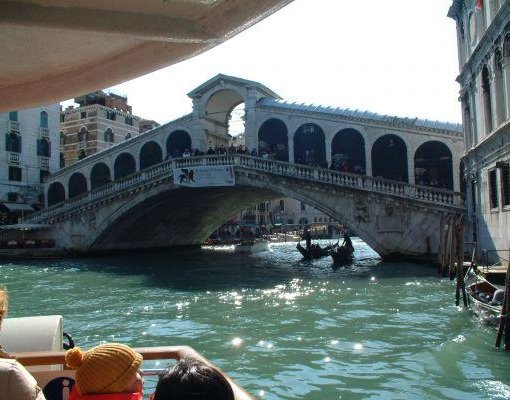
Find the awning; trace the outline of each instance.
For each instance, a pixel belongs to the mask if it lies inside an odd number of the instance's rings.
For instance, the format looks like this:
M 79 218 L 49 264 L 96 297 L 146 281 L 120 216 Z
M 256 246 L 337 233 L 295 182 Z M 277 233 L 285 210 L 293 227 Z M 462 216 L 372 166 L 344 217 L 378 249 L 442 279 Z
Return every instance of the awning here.
M 0 204 L 8 210 L 6 211 L 13 212 L 32 212 L 36 211 L 28 204 L 24 203 L 12 203 L 5 202 Z

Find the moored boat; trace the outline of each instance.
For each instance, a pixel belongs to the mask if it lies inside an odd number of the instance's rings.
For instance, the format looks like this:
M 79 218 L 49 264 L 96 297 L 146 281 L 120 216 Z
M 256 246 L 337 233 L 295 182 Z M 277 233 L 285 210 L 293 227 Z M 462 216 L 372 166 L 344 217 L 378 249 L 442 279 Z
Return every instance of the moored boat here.
M 471 266 L 467 271 L 464 278 L 466 293 L 469 300 L 470 307 L 482 322 L 497 327 L 500 321 L 501 311 L 504 298 L 504 289 L 493 284 L 479 274 L 476 268 Z

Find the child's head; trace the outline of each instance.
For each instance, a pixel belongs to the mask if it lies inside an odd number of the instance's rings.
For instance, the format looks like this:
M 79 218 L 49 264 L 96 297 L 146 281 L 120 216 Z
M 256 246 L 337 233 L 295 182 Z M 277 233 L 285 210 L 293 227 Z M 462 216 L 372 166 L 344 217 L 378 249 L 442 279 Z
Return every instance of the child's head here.
M 182 400 L 186 399 L 201 400 L 234 400 L 234 393 L 229 383 L 223 375 L 218 370 L 192 358 L 185 358 L 173 367 L 168 369 L 160 376 L 154 396 L 154 400 Z
M 141 392 L 142 388 L 142 380 L 138 371 L 143 358 L 140 354 L 123 344 L 110 343 L 108 344 L 100 345 L 84 352 L 79 348 L 74 348 L 68 351 L 65 356 L 65 361 L 68 367 L 77 370 L 75 381 L 76 388 L 79 395 L 107 393 L 130 393 Z

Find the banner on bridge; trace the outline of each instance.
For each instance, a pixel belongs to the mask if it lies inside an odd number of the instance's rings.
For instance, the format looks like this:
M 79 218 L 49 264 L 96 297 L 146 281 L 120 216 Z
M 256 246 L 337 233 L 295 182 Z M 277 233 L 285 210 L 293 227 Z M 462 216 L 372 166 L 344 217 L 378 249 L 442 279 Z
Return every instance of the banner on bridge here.
M 234 167 L 230 165 L 220 165 L 216 166 L 201 166 L 181 168 L 176 168 L 173 172 L 174 184 L 190 187 L 226 186 L 234 186 L 235 182 Z

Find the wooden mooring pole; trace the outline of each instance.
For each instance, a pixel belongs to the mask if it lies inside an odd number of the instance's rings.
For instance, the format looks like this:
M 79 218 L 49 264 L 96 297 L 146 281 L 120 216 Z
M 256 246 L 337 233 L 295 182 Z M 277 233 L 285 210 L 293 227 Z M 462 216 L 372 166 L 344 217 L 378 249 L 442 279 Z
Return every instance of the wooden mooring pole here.
M 505 335 L 504 346 L 504 351 L 509 351 L 510 347 L 510 320 L 509 316 L 510 310 L 510 260 L 509 258 L 507 269 L 505 281 L 505 291 L 504 298 L 502 306 L 500 319 L 500 323 L 496 340 L 496 347 L 500 347 L 502 339 L 503 334 Z

